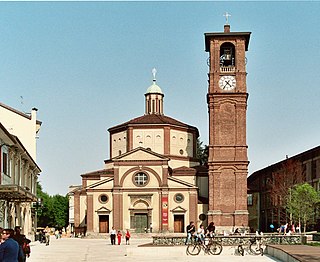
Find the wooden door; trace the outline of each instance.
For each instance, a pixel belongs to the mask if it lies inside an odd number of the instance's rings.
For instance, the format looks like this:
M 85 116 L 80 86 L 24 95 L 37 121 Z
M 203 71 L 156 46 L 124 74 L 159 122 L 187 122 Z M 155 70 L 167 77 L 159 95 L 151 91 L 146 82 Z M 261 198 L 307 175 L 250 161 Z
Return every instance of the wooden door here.
M 184 231 L 184 215 L 174 215 L 174 232 L 177 233 L 183 233 Z
M 108 233 L 109 231 L 109 215 L 100 215 L 99 218 L 99 233 Z

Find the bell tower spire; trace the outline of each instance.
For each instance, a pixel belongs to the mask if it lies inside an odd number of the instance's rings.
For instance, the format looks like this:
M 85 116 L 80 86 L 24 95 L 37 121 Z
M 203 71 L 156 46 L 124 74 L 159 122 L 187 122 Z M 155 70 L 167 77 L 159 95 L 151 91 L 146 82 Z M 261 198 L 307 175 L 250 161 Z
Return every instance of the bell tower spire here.
M 154 67 L 152 70 L 153 79 L 153 83 L 152 84 L 147 90 L 145 94 L 145 114 L 154 114 L 163 115 L 163 99 L 164 95 L 161 89 L 156 83 L 156 75 L 157 71 Z

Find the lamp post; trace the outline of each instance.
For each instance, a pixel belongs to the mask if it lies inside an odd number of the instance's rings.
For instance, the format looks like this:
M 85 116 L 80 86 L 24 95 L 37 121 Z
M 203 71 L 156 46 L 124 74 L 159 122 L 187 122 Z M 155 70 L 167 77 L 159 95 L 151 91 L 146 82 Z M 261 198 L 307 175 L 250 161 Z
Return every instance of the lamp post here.
M 38 198 L 36 202 L 33 203 L 33 207 L 35 211 L 34 227 L 35 229 L 35 241 L 38 240 L 37 237 L 38 219 L 38 212 L 41 211 L 42 207 L 43 207 L 43 203 L 42 198 Z

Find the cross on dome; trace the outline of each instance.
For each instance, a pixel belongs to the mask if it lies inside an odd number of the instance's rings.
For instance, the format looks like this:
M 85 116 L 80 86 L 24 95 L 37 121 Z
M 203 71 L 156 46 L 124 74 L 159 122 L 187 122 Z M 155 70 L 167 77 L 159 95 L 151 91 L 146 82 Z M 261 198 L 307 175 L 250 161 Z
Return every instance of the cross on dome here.
M 153 68 L 152 71 L 153 77 L 153 81 L 156 81 L 156 75 L 157 71 L 156 68 Z

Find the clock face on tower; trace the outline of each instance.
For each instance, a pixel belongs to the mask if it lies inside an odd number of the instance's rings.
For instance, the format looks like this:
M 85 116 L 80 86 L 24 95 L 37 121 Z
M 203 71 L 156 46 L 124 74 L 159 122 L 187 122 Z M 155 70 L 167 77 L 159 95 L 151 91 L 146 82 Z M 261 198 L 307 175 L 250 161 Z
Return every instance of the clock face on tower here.
M 233 90 L 236 86 L 236 80 L 234 76 L 222 76 L 219 81 L 219 86 L 222 90 L 229 91 Z

